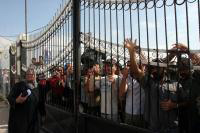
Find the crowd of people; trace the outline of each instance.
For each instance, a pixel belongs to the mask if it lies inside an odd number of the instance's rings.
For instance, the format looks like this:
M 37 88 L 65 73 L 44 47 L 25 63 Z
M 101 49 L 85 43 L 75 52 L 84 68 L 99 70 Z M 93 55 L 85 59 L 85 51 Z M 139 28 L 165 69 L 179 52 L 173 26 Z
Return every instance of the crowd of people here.
M 138 54 L 139 48 L 136 43 L 128 39 L 125 42 L 125 48 L 127 48 L 129 52 L 130 58 L 123 67 L 113 58 L 103 61 L 103 67 L 97 60 L 84 65 L 81 76 L 80 99 L 79 111 L 85 113 L 112 120 L 116 122 L 122 122 L 131 125 L 149 129 L 154 132 L 167 133 L 194 133 L 199 131 L 200 119 L 200 72 L 197 70 L 193 71 L 193 65 L 200 65 L 200 59 L 196 54 L 191 53 L 186 57 L 182 56 L 183 54 L 188 53 L 187 47 L 181 44 L 175 44 L 166 57 L 161 59 L 155 59 L 148 63 L 141 63 L 135 54 Z M 72 113 L 74 108 L 73 65 L 68 63 L 65 67 L 58 66 L 52 67 L 50 76 L 48 77 L 43 73 L 36 75 L 37 87 L 32 79 L 30 84 L 29 70 L 26 75 L 27 81 L 25 82 L 21 82 L 16 84 L 8 97 L 8 99 L 11 105 L 11 113 L 10 118 L 15 115 L 16 109 L 29 107 L 26 106 L 36 106 L 41 116 L 45 116 L 45 102 L 65 109 Z M 35 99 L 29 96 L 35 92 L 30 89 L 35 87 L 36 87 L 39 93 L 35 100 L 37 104 L 33 103 L 30 105 L 28 99 Z M 167 64 L 175 57 L 177 57 L 177 65 L 162 65 Z M 27 93 L 23 96 L 24 88 L 20 86 L 28 86 L 26 90 Z M 30 123 L 33 122 L 33 118 L 27 116 Z M 31 111 L 32 115 L 36 113 L 29 109 L 25 111 Z M 27 114 L 23 110 L 21 113 Z M 11 124 L 14 120 L 10 119 Z M 19 85 L 21 89 L 17 90 Z M 30 70 L 34 70 L 33 66 Z M 23 103 L 27 105 L 22 106 Z

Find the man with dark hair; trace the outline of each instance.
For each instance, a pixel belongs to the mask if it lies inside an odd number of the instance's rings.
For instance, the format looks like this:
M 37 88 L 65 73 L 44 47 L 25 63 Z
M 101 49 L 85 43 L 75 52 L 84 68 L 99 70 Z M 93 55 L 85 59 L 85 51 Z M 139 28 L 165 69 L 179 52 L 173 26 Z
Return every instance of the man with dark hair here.
M 144 91 L 141 87 L 137 80 L 135 79 L 133 74 L 131 73 L 130 72 L 130 66 L 126 66 L 123 71 L 123 75 L 120 86 L 120 94 L 121 94 L 120 98 L 123 100 L 124 96 L 126 100 L 125 103 L 125 121 L 126 123 L 131 125 L 143 127 L 144 125 L 143 119 L 144 107 Z
M 100 83 L 100 87 L 99 87 L 101 91 L 101 116 L 108 119 L 112 119 L 112 120 L 116 121 L 120 120 L 118 118 L 118 99 L 119 85 L 121 81 L 121 79 L 118 74 L 117 76 L 116 73 L 117 68 L 116 64 L 116 61 L 113 59 L 109 59 L 105 61 L 104 62 L 104 72 L 105 76 L 103 77 L 101 77 Z
M 8 133 L 39 133 L 40 124 L 39 119 L 40 121 L 41 110 L 40 106 L 42 101 L 41 100 L 39 94 L 39 90 L 36 88 L 35 83 L 35 73 L 33 69 L 28 69 L 26 73 L 26 80 L 25 82 L 23 81 L 16 83 L 12 89 L 8 97 L 8 100 L 10 104 L 9 122 L 8 125 Z
M 35 65 L 36 63 L 36 58 L 34 56 L 32 59 L 32 64 Z
M 200 65 L 200 58 L 196 53 L 188 52 L 188 48 L 184 45 L 179 43 L 174 45 L 173 49 L 177 50 L 176 51 L 172 51 L 177 55 L 178 61 L 178 69 L 179 75 L 178 73 L 179 82 L 183 89 L 183 97 L 179 99 L 178 105 L 179 109 L 179 122 L 180 132 L 189 133 L 195 133 L 199 132 L 200 128 L 199 126 L 200 124 L 200 114 L 198 109 L 199 107 L 200 90 L 199 88 L 200 84 L 199 80 L 200 75 L 198 70 L 193 71 L 193 65 Z
M 39 64 L 42 65 L 44 64 L 43 56 L 39 56 Z
M 53 104 L 58 104 L 59 102 L 61 105 L 63 100 L 62 99 L 64 92 L 64 79 L 62 79 L 62 76 L 60 70 L 59 72 L 59 68 L 55 68 L 53 71 L 53 75 L 47 80 L 47 88 L 48 90 L 52 90 L 52 98 L 51 96 Z
M 139 82 L 143 88 L 145 93 L 144 117 L 144 118 L 147 123 L 147 127 L 153 131 L 155 132 L 170 133 L 178 132 L 177 112 L 178 98 L 183 96 L 181 86 L 178 85 L 178 82 L 174 82 L 172 81 L 168 82 L 168 81 L 164 79 L 167 77 L 166 74 L 165 64 L 162 63 L 160 59 L 156 59 L 151 62 L 148 67 L 148 71 L 145 71 L 143 67 L 139 67 L 138 63 L 136 61 L 136 39 L 134 43 L 133 41 L 127 39 L 125 42 L 125 47 L 128 49 L 130 56 L 131 67 L 130 68 L 131 72 L 134 76 Z M 181 102 L 180 106 L 184 106 L 184 102 L 183 105 Z
M 29 67 L 33 69 L 37 68 L 36 67 L 36 58 L 34 56 L 31 61 L 32 61 Z
M 92 65 L 92 66 L 87 69 L 87 73 L 85 77 L 85 84 L 84 86 L 87 98 L 88 109 L 88 113 L 91 114 L 98 116 L 100 116 L 100 78 L 101 80 L 100 73 L 100 67 L 98 63 L 97 62 Z

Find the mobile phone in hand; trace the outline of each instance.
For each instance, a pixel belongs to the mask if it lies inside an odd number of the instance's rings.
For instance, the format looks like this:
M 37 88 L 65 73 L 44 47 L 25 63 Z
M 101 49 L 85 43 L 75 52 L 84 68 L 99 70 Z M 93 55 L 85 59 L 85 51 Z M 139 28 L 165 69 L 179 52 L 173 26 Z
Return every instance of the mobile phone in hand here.
M 29 96 L 31 94 L 31 90 L 29 89 L 23 91 L 21 96 L 24 97 Z

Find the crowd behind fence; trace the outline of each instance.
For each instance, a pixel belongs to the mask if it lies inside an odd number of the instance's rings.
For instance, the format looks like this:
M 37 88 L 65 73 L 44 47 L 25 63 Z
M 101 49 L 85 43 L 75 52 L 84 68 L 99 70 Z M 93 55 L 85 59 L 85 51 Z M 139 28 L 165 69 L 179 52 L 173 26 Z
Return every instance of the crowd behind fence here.
M 34 68 L 37 73 L 37 82 L 39 88 L 43 94 L 43 99 L 46 103 L 62 109 L 68 112 L 76 113 L 76 109 L 75 105 L 78 101 L 78 109 L 79 113 L 83 113 L 110 120 L 119 123 L 124 123 L 158 132 L 166 133 L 179 132 L 183 133 L 199 131 L 200 117 L 200 91 L 199 87 L 200 71 L 199 41 L 200 37 L 200 25 L 199 0 L 195 0 L 191 1 L 187 0 L 177 1 L 168 0 L 148 1 L 142 1 L 122 0 L 108 1 L 82 0 L 80 3 L 80 32 L 76 35 L 80 37 L 81 54 L 80 59 L 80 87 L 76 88 L 77 81 L 75 79 L 75 60 L 78 58 L 73 55 L 76 48 L 73 44 L 73 25 L 72 0 L 62 6 L 60 10 L 56 14 L 51 22 L 38 34 L 33 37 L 31 41 L 25 42 L 21 42 L 21 51 L 26 52 L 23 58 L 21 66 Z M 25 56 L 33 61 L 28 63 Z M 74 94 L 78 92 L 78 96 Z

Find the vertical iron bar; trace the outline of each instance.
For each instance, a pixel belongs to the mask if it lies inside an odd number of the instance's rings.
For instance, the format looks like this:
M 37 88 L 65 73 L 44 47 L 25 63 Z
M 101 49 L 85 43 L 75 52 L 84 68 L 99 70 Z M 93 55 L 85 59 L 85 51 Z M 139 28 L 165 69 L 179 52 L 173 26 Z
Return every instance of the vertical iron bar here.
M 168 75 L 169 71 L 169 60 L 168 56 L 169 58 L 168 47 L 168 42 L 167 27 L 167 15 L 166 6 L 166 2 L 162 3 L 165 5 L 163 5 L 164 15 L 164 22 L 165 34 L 165 38 L 166 52 L 166 59 L 167 59 L 165 63 L 167 63 L 167 71 L 166 69 L 167 75 L 167 80 L 169 80 L 169 73 Z M 169 114 L 167 111 L 167 117 L 168 115 L 167 120 L 169 124 Z M 167 83 L 167 89 L 169 93 L 169 84 L 169 83 Z M 169 94 L 168 95 L 168 100 L 169 98 Z
M 92 35 L 90 27 L 91 23 L 91 19 L 90 21 L 91 17 L 91 10 L 90 12 L 91 8 L 91 3 L 92 5 L 91 0 L 89 0 L 89 3 L 88 16 L 89 14 L 88 19 L 89 19 L 88 24 L 88 26 L 89 30 L 88 28 L 89 32 L 88 30 L 89 40 L 89 50 L 92 50 L 91 49 L 91 43 Z M 88 103 L 88 113 L 91 113 L 91 101 L 92 103 L 90 96 L 88 96 L 88 100 L 89 98 Z M 88 63 L 89 63 L 89 70 L 92 63 L 91 61 L 90 63 L 90 59 Z M 91 56 L 90 51 L 89 52 L 89 58 Z
M 84 15 L 83 14 L 84 28 L 83 28 L 83 35 L 84 35 L 83 45 L 84 44 L 84 53 L 86 49 L 86 46 L 85 46 L 86 45 L 86 39 L 85 39 L 85 35 L 86 35 L 86 6 L 85 6 L 85 0 L 84 0 L 84 12 L 83 13 Z M 85 91 L 85 98 L 84 98 L 84 101 L 86 101 L 87 97 L 86 95 L 85 87 L 83 91 Z M 87 128 L 85 128 L 87 130 Z M 87 132 L 86 130 L 85 132 Z M 86 74 L 85 74 L 86 75 Z M 84 79 L 85 80 L 85 79 Z M 85 82 L 85 81 L 84 81 Z
M 188 11 L 188 5 L 186 4 L 188 4 L 186 0 L 185 5 L 185 7 L 186 11 L 185 9 L 186 13 L 186 24 L 187 38 L 187 42 L 188 52 L 187 50 L 188 57 L 190 57 L 190 41 L 189 30 L 189 26 Z M 189 132 L 193 130 L 190 128 L 192 128 L 191 124 L 193 123 L 191 121 L 190 118 L 188 123 L 189 125 Z M 191 66 L 190 61 L 190 59 L 188 58 L 189 69 L 190 71 L 189 70 L 189 75 L 191 75 L 191 69 L 190 64 Z M 189 92 L 189 100 L 193 100 L 191 99 L 192 97 L 191 98 L 192 95 L 192 91 L 190 87 Z M 189 113 L 192 113 L 191 109 Z
M 174 13 L 175 17 L 174 15 L 175 19 L 175 29 L 176 37 L 175 35 L 176 39 L 176 44 L 178 44 L 178 33 L 177 20 L 177 13 L 176 8 L 176 4 L 174 1 Z M 180 83 L 178 82 L 178 84 L 177 91 L 179 91 Z M 177 60 L 179 62 L 180 56 L 179 58 L 179 54 L 178 53 L 177 57 L 178 55 Z M 177 99 L 179 102 L 179 95 L 177 95 Z M 179 108 L 178 111 L 177 115 L 178 113 L 178 117 L 180 113 Z M 180 126 L 180 122 L 177 123 L 179 124 L 177 125 L 181 128 Z M 178 76 L 178 80 L 179 82 L 180 78 Z M 179 67 L 179 63 L 178 63 L 178 67 Z M 179 70 L 178 68 L 178 72 L 179 74 Z M 179 121 L 179 117 L 178 118 L 178 122 Z M 179 130 L 181 131 L 182 129 Z
M 115 0 L 115 2 L 116 6 L 115 4 L 116 8 L 115 10 L 116 10 L 115 14 L 116 12 L 116 27 L 117 41 L 117 62 L 119 63 L 120 62 L 119 59 L 119 37 L 118 39 L 119 33 L 119 29 L 118 25 L 119 27 L 118 22 L 118 13 L 117 4 L 117 0 Z M 120 102 L 120 107 L 121 105 L 120 109 L 121 107 L 121 113 L 123 113 L 123 105 L 122 104 L 124 103 Z M 119 90 L 118 88 L 117 95 L 117 99 L 121 99 L 119 97 Z M 118 81 L 118 87 L 119 85 L 119 80 Z M 118 79 L 119 79 L 119 75 L 118 74 Z
M 148 65 L 147 63 L 148 67 L 149 68 L 150 66 L 150 58 L 149 51 L 150 53 L 149 48 L 149 30 L 148 26 L 149 28 L 148 23 L 148 12 L 147 8 L 148 9 L 146 4 L 145 10 L 145 14 L 146 28 L 147 42 L 147 54 L 148 58 L 147 56 L 148 60 L 147 58 L 148 62 Z M 148 123 L 150 119 L 150 104 L 148 106 L 149 113 L 148 111 Z M 152 102 L 149 100 L 151 100 L 149 95 L 148 98 L 149 103 L 150 103 Z M 149 70 L 148 68 L 148 73 L 150 73 L 150 68 Z M 148 0 L 145 0 L 145 4 L 147 1 Z M 149 91 L 148 92 L 149 94 Z
M 111 48 L 110 46 L 111 50 L 111 63 L 113 58 L 112 55 L 112 51 L 113 53 L 112 46 L 112 18 L 111 13 L 112 15 L 111 8 L 111 1 L 109 1 L 109 11 L 110 17 L 109 15 L 110 21 L 110 40 Z M 111 84 L 111 108 L 110 106 L 111 110 L 111 119 L 113 119 L 113 93 L 112 92 L 114 88 L 113 88 Z M 113 72 L 112 68 L 112 64 L 111 67 L 111 74 Z
M 95 35 L 95 4 L 94 0 L 93 1 L 93 7 L 92 5 L 93 9 L 93 35 L 94 39 L 93 44 L 94 50 L 96 51 L 96 47 L 95 46 L 96 42 Z M 95 79 L 95 74 L 93 78 L 94 78 L 93 82 L 94 80 L 93 85 L 94 85 L 93 88 L 94 86 L 93 95 L 94 97 L 91 99 L 95 98 L 95 84 L 96 80 Z M 94 63 L 95 61 L 95 59 L 98 59 L 96 57 L 99 55 L 96 56 L 96 53 L 95 51 L 93 56 L 95 57 L 94 59 Z M 92 114 L 96 115 L 96 113 L 93 113 L 97 111 L 95 110 L 96 111 L 92 110 Z M 94 65 L 94 64 L 93 62 L 93 67 Z M 97 63 L 95 63 L 95 64 L 96 64 Z
M 104 15 L 103 13 L 104 19 L 104 33 L 105 45 L 104 43 L 105 47 L 105 57 L 107 55 L 106 52 L 106 31 L 107 33 L 106 28 L 106 12 L 105 8 L 106 4 L 106 1 L 104 0 L 104 5 L 103 3 L 104 9 Z M 105 114 L 106 114 L 105 118 L 107 118 L 107 88 L 106 81 L 107 83 L 107 78 L 106 77 L 108 76 L 105 76 Z
M 100 11 L 101 13 L 100 4 L 100 0 L 98 0 L 98 15 L 99 19 L 98 23 L 99 27 L 98 25 L 99 31 L 99 37 L 98 48 L 100 52 L 100 47 L 101 43 L 100 38 L 101 40 L 101 23 L 100 25 L 101 21 L 101 18 L 100 13 L 101 15 Z M 99 110 L 100 114 L 99 114 L 101 117 L 101 104 L 98 106 L 100 106 Z M 99 90 L 101 87 L 101 81 L 102 81 L 100 77 L 100 81 L 99 85 L 100 83 L 100 87 Z M 104 67 L 105 66 L 101 66 L 101 64 L 100 64 L 100 69 Z M 99 63 L 100 63 L 100 59 L 101 60 L 99 57 Z M 101 94 L 101 89 L 100 92 Z M 101 76 L 102 76 L 102 75 L 101 74 Z
M 125 3 L 124 5 L 124 0 L 122 0 L 122 4 L 123 8 L 122 6 L 123 13 L 123 17 L 122 15 L 123 19 L 123 41 L 125 41 L 125 35 L 126 37 L 125 32 L 125 17 L 124 12 L 125 8 L 124 10 Z M 125 50 L 125 46 L 124 48 L 124 65 L 125 63 L 126 59 Z
M 75 79 L 74 86 L 74 111 L 75 115 L 76 129 L 76 133 L 78 133 L 78 108 L 79 104 L 78 97 L 79 92 L 78 91 L 80 87 L 80 67 L 81 59 L 80 61 L 81 55 L 80 38 L 80 1 L 78 0 L 73 0 L 73 24 L 72 22 L 73 29 L 73 51 L 74 51 L 73 55 L 74 59 L 73 57 L 74 66 L 73 64 L 74 70 L 74 81 Z
M 159 61 L 158 57 L 159 59 L 158 50 L 158 36 L 157 21 L 157 12 L 156 7 L 157 9 L 156 5 L 156 1 L 154 0 L 154 13 L 155 27 L 155 33 L 156 47 L 156 51 L 157 65 L 157 71 L 159 72 L 160 67 L 159 66 L 159 62 L 158 59 Z M 160 82 L 158 80 L 157 85 L 158 83 L 157 87 L 157 91 L 158 89 L 157 94 L 157 109 L 158 115 L 157 113 L 158 119 L 159 121 L 160 119 L 159 107 L 160 103 L 159 96 L 160 98 L 159 89 Z M 158 76 L 160 76 L 159 73 Z
M 198 19 L 199 23 L 198 21 L 199 25 L 199 27 L 198 25 L 199 29 L 199 42 L 200 40 L 200 1 L 198 0 L 197 0 L 198 8 Z

